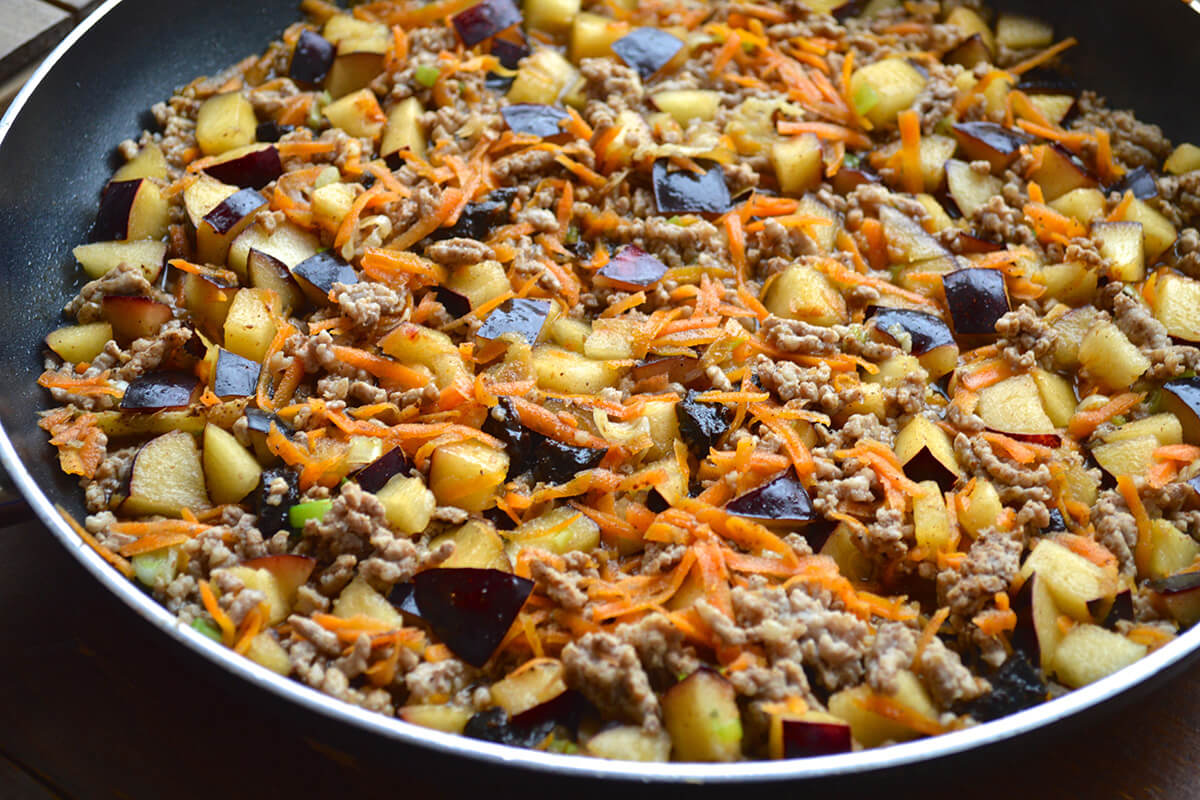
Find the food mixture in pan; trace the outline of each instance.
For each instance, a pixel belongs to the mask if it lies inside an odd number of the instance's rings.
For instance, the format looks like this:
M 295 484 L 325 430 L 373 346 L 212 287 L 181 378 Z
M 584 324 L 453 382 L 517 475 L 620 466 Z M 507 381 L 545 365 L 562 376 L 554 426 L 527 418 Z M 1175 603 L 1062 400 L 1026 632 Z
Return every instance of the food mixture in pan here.
M 158 128 L 119 145 L 126 162 L 103 191 L 90 243 L 74 249 L 87 281 L 52 334 L 42 383 L 55 403 L 40 417 L 66 473 L 80 476 L 88 512 L 78 534 L 192 628 L 275 672 L 374 712 L 488 741 L 613 759 L 724 761 L 830 754 L 958 730 L 1034 706 L 1128 666 L 1199 619 L 1200 451 L 1200 153 L 1077 86 L 1059 59 L 1074 44 L 1038 21 L 953 2 L 524 0 L 373 2 L 346 9 L 304 0 L 304 15 L 261 54 L 192 82 L 152 109 Z

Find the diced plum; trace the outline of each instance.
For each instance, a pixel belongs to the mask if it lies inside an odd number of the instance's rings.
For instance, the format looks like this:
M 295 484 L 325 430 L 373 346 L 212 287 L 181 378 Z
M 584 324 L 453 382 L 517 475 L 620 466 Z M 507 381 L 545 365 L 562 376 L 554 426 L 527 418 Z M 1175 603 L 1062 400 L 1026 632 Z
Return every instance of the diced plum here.
M 667 161 L 659 158 L 654 164 L 652 174 L 656 206 L 660 214 L 723 214 L 731 208 L 731 199 L 722 168 L 719 164 L 709 164 L 705 172 L 698 174 L 688 170 L 669 171 Z
M 897 329 L 907 334 L 911 342 L 911 354 L 920 356 L 937 348 L 955 344 L 954 337 L 948 326 L 939 318 L 927 313 L 907 309 L 876 307 L 870 307 L 867 314 L 875 328 L 896 338 L 890 331 Z
M 695 400 L 697 393 L 693 390 L 689 390 L 685 398 L 676 404 L 676 413 L 680 433 L 691 454 L 698 459 L 706 458 L 709 452 L 728 431 L 730 426 L 729 413 L 726 407 L 718 403 L 706 403 Z
M 882 178 L 866 166 L 860 165 L 858 166 L 842 166 L 834 176 L 832 181 L 835 192 L 841 195 L 848 194 L 859 185 L 868 184 L 877 184 L 882 182 Z
M 995 672 L 987 676 L 991 691 L 968 705 L 966 711 L 980 721 L 985 722 L 1016 713 L 1045 701 L 1048 689 L 1041 672 L 1021 651 L 1017 650 L 1011 654 Z
M 348 285 L 358 283 L 356 271 L 344 260 L 335 253 L 327 250 L 306 259 L 294 267 L 293 274 L 310 300 L 323 305 L 328 303 L 328 295 L 335 284 L 339 283 Z
M 633 245 L 626 245 L 596 274 L 605 282 L 618 289 L 635 292 L 655 285 L 663 278 L 668 268 L 657 258 Z
M 666 66 L 680 51 L 684 46 L 684 42 L 668 32 L 655 28 L 643 27 L 632 31 L 611 44 L 612 51 L 628 66 L 636 71 L 642 80 L 647 80 Z
M 102 193 L 97 215 L 89 239 L 94 242 L 120 240 L 158 239 L 166 232 L 168 217 L 167 204 L 159 189 L 151 180 L 142 178 L 124 181 L 114 181 L 107 184 Z
M 517 334 L 531 344 L 538 341 L 551 309 L 551 302 L 547 300 L 522 298 L 515 298 L 504 302 L 501 306 L 491 312 L 476 333 L 479 338 L 493 340 L 505 334 Z
M 101 299 L 101 312 L 105 319 L 112 325 L 114 336 L 119 343 L 128 344 L 140 338 L 153 338 L 174 315 L 170 306 L 147 297 L 110 295 Z
M 969 161 L 986 160 L 992 165 L 993 172 L 1001 172 L 1013 163 L 1019 155 L 1020 146 L 1031 143 L 1032 137 L 1019 130 L 1014 130 L 993 122 L 978 121 L 974 122 L 955 123 L 952 129 Z
M 727 512 L 748 518 L 787 524 L 806 523 L 814 520 L 817 516 L 808 493 L 798 478 L 794 469 L 789 470 L 757 488 L 730 500 L 726 507 Z
M 1190 444 L 1200 444 L 1200 378 L 1191 377 L 1172 380 L 1164 384 L 1162 399 L 1164 409 L 1177 417 L 1182 425 L 1183 440 Z
M 482 242 L 487 239 L 493 228 L 505 223 L 508 219 L 510 205 L 516 193 L 516 188 L 501 188 L 492 191 L 484 200 L 467 204 L 456 223 L 448 228 L 443 228 L 430 235 L 429 240 L 434 241 L 450 238 L 467 238 Z
M 1027 94 L 1057 94 L 1078 96 L 1080 92 L 1080 86 L 1076 81 L 1050 68 L 1038 67 L 1023 73 L 1017 88 Z
M 781 720 L 782 758 L 805 758 L 850 752 L 852 748 L 851 728 L 848 724 L 838 721 L 813 720 L 801 718 L 785 718 Z
M 579 472 L 595 468 L 604 459 L 607 449 L 574 446 L 565 444 L 552 439 L 541 437 L 532 450 L 532 477 L 535 482 L 559 484 L 568 482 Z
M 969 70 L 974 68 L 977 64 L 988 62 L 992 59 L 992 53 L 981 35 L 977 33 L 966 39 L 960 44 L 946 54 L 945 63 L 959 65 Z
M 376 493 L 385 486 L 392 477 L 398 474 L 406 474 L 411 472 L 412 467 L 410 462 L 403 450 L 398 446 L 389 450 L 353 475 L 352 478 L 357 481 L 362 489 L 369 492 Z
M 1158 189 L 1156 181 L 1152 172 L 1144 166 L 1139 166 L 1127 172 L 1121 179 L 1104 189 L 1106 194 L 1118 193 L 1123 195 L 1127 191 L 1131 191 L 1136 199 L 1145 200 L 1158 196 Z
M 469 314 L 472 308 L 469 298 L 462 294 L 439 284 L 434 290 L 435 297 L 437 301 L 451 318 L 457 319 Z
M 524 41 L 516 42 L 501 38 L 495 38 L 491 46 L 491 54 L 498 59 L 502 67 L 511 70 L 518 69 L 520 61 L 532 52 Z M 506 86 L 503 91 L 508 91 Z M 512 79 L 508 79 L 510 84 Z
M 452 18 L 452 22 L 465 47 L 471 47 L 523 21 L 521 13 L 512 0 L 483 0 L 477 4 L 457 14 Z
M 251 248 L 248 253 L 246 262 L 247 276 L 251 287 L 271 290 L 278 296 L 282 312 L 288 315 L 305 305 L 305 295 L 285 263 L 276 257 L 256 248 Z
M 292 125 L 281 125 L 273 121 L 268 121 L 261 123 L 256 127 L 255 137 L 258 142 L 271 143 L 276 143 L 283 136 L 292 132 L 296 127 Z
M 304 30 L 299 37 L 294 49 L 289 70 L 289 77 L 299 85 L 314 86 L 323 81 L 333 64 L 336 54 L 336 49 L 333 43 L 314 31 Z
M 1011 309 L 1003 272 L 995 269 L 962 269 L 942 276 L 943 287 L 956 334 L 995 334 L 995 324 Z
M 248 397 L 255 394 L 257 387 L 262 365 L 258 362 L 246 358 L 219 347 L 212 380 L 214 394 L 219 398 L 234 397 Z
M 157 410 L 169 408 L 183 408 L 190 404 L 199 384 L 198 380 L 194 375 L 178 372 L 156 372 L 143 375 L 130 382 L 121 400 L 120 407 L 125 410 Z
M 289 515 L 291 507 L 301 501 L 297 473 L 289 467 L 278 467 L 263 471 L 257 488 L 253 496 L 253 507 L 257 516 L 256 525 L 266 539 L 283 530 L 290 530 Z M 282 494 L 273 494 L 272 487 L 280 479 L 288 486 Z
M 543 138 L 549 138 L 563 133 L 562 123 L 569 119 L 569 115 L 561 109 L 550 105 L 531 103 L 518 103 L 501 107 L 501 114 L 510 130 L 519 134 L 526 134 Z
M 634 381 L 639 382 L 656 379 L 663 375 L 668 382 L 678 383 L 686 387 L 695 384 L 704 377 L 704 371 L 701 366 L 699 357 L 680 355 L 649 358 L 633 367 L 630 374 Z
M 450 650 L 472 666 L 481 667 L 486 663 L 502 640 L 533 589 L 533 581 L 494 569 L 462 568 L 436 568 L 418 573 L 413 580 L 413 597 L 421 618 Z
M 518 723 L 516 719 L 510 719 L 504 709 L 498 707 L 476 713 L 468 720 L 462 732 L 467 737 L 514 747 L 531 748 L 538 746 L 550 735 L 556 725 L 553 719 L 547 718 L 524 724 Z
M 257 190 L 262 188 L 280 176 L 283 171 L 278 149 L 272 143 L 251 145 L 229 151 L 219 156 L 217 161 L 205 167 L 204 172 L 225 184 Z
M 200 260 L 210 264 L 225 264 L 232 241 L 247 228 L 259 212 L 267 206 L 267 200 L 255 189 L 241 189 L 224 199 L 205 215 L 201 223 L 197 225 L 197 253 Z
M 265 569 L 276 579 L 285 597 L 294 598 L 298 588 L 307 582 L 318 563 L 315 558 L 287 553 L 264 556 L 243 561 L 241 565 L 254 569 Z

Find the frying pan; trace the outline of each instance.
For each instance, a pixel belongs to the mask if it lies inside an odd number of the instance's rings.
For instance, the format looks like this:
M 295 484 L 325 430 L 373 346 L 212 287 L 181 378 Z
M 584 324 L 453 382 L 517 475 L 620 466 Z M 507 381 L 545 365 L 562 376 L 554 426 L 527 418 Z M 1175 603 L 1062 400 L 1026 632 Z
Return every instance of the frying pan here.
M 521 767 L 565 777 L 602 777 L 644 782 L 721 782 L 827 778 L 892 769 L 997 744 L 1130 697 L 1157 684 L 1192 661 L 1200 650 L 1200 628 L 1194 629 L 1123 671 L 1057 700 L 992 723 L 930 739 L 851 754 L 799 760 L 718 765 L 609 762 L 516 749 L 427 730 L 355 708 L 265 670 L 186 627 L 84 545 L 55 512 L 57 502 L 82 519 L 81 493 L 73 480 L 62 474 L 33 413 L 48 400 L 34 383 L 42 368 L 43 336 L 61 323 L 61 308 L 82 283 L 69 250 L 84 240 L 96 212 L 98 193 L 116 165 L 115 145 L 154 123 L 146 109 L 197 75 L 209 73 L 261 49 L 297 15 L 297 0 L 108 0 L 51 54 L 0 121 L 0 307 L 8 310 L 0 325 L 0 461 L 37 516 L 90 573 L 149 623 L 227 672 L 308 711 L 329 717 L 381 739 L 499 766 Z M 1021 3 L 1017 0 L 997 5 L 1049 19 L 1060 35 L 1076 35 L 1083 44 L 1072 51 L 1070 59 L 1082 84 L 1106 94 L 1114 107 L 1134 107 L 1141 118 L 1161 124 L 1175 141 L 1200 139 L 1200 112 L 1184 91 L 1185 80 L 1200 73 L 1200 22 L 1190 5 L 1174 0 Z

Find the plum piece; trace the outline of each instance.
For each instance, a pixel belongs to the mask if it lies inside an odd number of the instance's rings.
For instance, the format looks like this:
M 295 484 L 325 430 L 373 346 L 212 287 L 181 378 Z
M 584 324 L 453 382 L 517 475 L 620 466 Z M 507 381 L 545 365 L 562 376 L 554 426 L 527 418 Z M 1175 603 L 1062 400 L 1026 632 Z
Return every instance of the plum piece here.
M 512 0 L 481 0 L 483 1 L 453 16 L 452 23 L 464 45 L 469 48 L 522 21 L 521 13 Z
M 496 569 L 464 568 L 432 568 L 417 574 L 413 580 L 413 597 L 421 618 L 429 625 L 435 635 L 454 653 L 472 666 L 483 667 L 503 639 L 534 587 L 534 582 Z
M 392 477 L 398 474 L 407 474 L 411 472 L 412 466 L 404 451 L 398 446 L 389 450 L 369 464 L 365 466 L 352 476 L 364 491 L 376 493 L 386 485 Z
M 705 377 L 699 358 L 692 356 L 680 355 L 676 356 L 653 357 L 645 360 L 633 367 L 630 374 L 634 381 L 640 382 L 654 379 L 664 376 L 668 382 L 675 382 L 685 386 L 689 386 Z
M 332 66 L 336 56 L 336 46 L 316 32 L 307 29 L 301 33 L 294 48 L 289 71 L 289 77 L 298 84 L 313 86 L 323 81 Z
M 1021 145 L 1032 143 L 1033 138 L 1023 132 L 1007 128 L 1000 124 L 983 121 L 958 123 L 952 126 L 953 132 L 969 161 L 986 160 L 992 165 L 993 172 L 1001 172 L 1017 159 Z
M 204 216 L 197 228 L 197 257 L 206 264 L 225 264 L 232 243 L 253 221 L 258 213 L 267 206 L 267 200 L 258 191 L 245 187 L 223 199 Z
M 299 503 L 301 498 L 297 473 L 287 466 L 263 470 L 258 486 L 254 492 L 252 504 L 257 516 L 256 525 L 265 538 L 269 538 L 283 529 L 290 532 L 289 517 L 291 507 Z M 286 483 L 287 489 L 281 494 L 273 494 L 271 488 L 278 479 Z
M 198 379 L 193 375 L 180 372 L 156 372 L 143 375 L 130 382 L 121 400 L 120 407 L 126 410 L 155 410 L 186 407 L 190 404 L 199 384 Z
M 667 272 L 667 266 L 654 256 L 633 245 L 626 245 L 606 265 L 599 270 L 598 275 L 603 281 L 618 289 L 634 292 L 653 286 L 659 282 Z
M 415 597 L 415 588 L 412 582 L 396 584 L 388 596 L 388 601 L 404 614 L 418 620 L 422 619 Z
M 504 442 L 509 459 L 508 479 L 513 478 L 529 470 L 535 450 L 544 439 L 541 435 L 523 426 L 518 415 L 509 399 L 503 397 L 498 400 L 498 408 L 503 412 L 503 419 L 498 418 L 494 413 L 489 413 L 482 427 L 482 431 Z
M 1158 196 L 1158 187 L 1152 172 L 1144 166 L 1138 166 L 1128 172 L 1119 180 L 1104 189 L 1106 194 L 1118 193 L 1123 195 L 1127 191 L 1131 191 L 1136 199 L 1145 200 Z
M 829 721 L 783 718 L 781 722 L 783 758 L 803 758 L 837 754 L 851 751 L 851 728 L 847 723 Z
M 305 295 L 285 263 L 278 258 L 256 248 L 251 248 L 247 255 L 246 266 L 247 276 L 251 287 L 273 290 L 279 298 L 282 310 L 286 315 L 305 306 Z
M 721 404 L 700 402 L 696 400 L 697 392 L 689 390 L 685 398 L 676 404 L 676 413 L 680 434 L 692 455 L 698 459 L 703 459 L 730 428 L 729 410 Z
M 349 264 L 332 251 L 326 250 L 310 257 L 296 265 L 292 271 L 307 296 L 315 303 L 328 304 L 328 294 L 336 283 L 353 284 L 358 282 L 357 273 Z
M 1191 444 L 1200 444 L 1200 377 L 1190 377 L 1171 380 L 1163 385 L 1162 403 L 1165 411 L 1173 413 L 1181 423 L 1184 441 Z
M 295 126 L 291 125 L 281 125 L 274 121 L 268 121 L 261 123 L 256 127 L 255 136 L 256 140 L 260 142 L 271 143 L 277 143 L 279 139 L 295 130 Z
M 956 236 L 956 241 L 959 251 L 965 255 L 978 254 L 985 254 L 999 251 L 1005 248 L 1003 244 L 982 238 L 972 233 L 960 232 Z
M 532 460 L 532 477 L 535 482 L 559 484 L 568 482 L 579 472 L 594 468 L 602 461 L 607 451 L 606 449 L 575 446 L 565 444 L 542 436 L 542 441 L 536 443 L 531 454 Z
M 516 189 L 510 187 L 493 190 L 484 200 L 467 204 L 456 223 L 452 227 L 440 229 L 427 238 L 431 241 L 437 241 L 449 238 L 465 238 L 482 241 L 487 239 L 493 228 L 507 222 L 510 205 L 516 194 Z
M 564 133 L 561 123 L 569 119 L 569 115 L 561 109 L 548 105 L 533 103 L 520 103 L 501 107 L 501 114 L 509 128 L 516 133 L 548 138 Z
M 1074 80 L 1053 69 L 1042 67 L 1038 67 L 1025 72 L 1022 76 L 1017 88 L 1027 94 L 1053 94 L 1068 95 L 1077 97 L 1080 92 L 1080 85 Z
M 101 195 L 100 205 L 89 237 L 91 242 L 122 240 L 158 239 L 165 233 L 169 221 L 167 203 L 157 186 L 151 180 L 141 178 L 125 181 L 113 181 L 106 185 Z
M 502 67 L 511 70 L 518 69 L 520 61 L 532 53 L 525 41 L 517 42 L 502 38 L 493 39 L 490 53 L 498 59 Z M 507 78 L 510 85 L 515 78 Z
M 944 59 L 946 63 L 959 65 L 969 70 L 974 68 L 977 64 L 990 61 L 992 57 L 991 51 L 981 34 L 975 33 L 953 49 L 946 53 Z
M 532 345 L 538 340 L 550 312 L 551 302 L 547 300 L 520 298 L 515 298 L 507 301 L 490 313 L 476 334 L 479 338 L 493 340 L 505 334 L 514 333 L 524 338 Z
M 1010 305 L 1003 272 L 995 269 L 972 269 L 968 268 L 947 273 L 942 278 L 947 304 L 956 334 L 995 334 L 995 325 L 1010 309 Z
M 881 177 L 866 166 L 860 164 L 855 166 L 842 166 L 834 176 L 832 181 L 835 192 L 843 195 L 848 194 L 857 187 L 864 184 L 877 184 L 882 182 Z
M 612 51 L 629 67 L 635 70 L 643 81 L 649 79 L 669 63 L 680 51 L 684 46 L 684 42 L 668 32 L 655 28 L 643 27 L 634 30 L 613 42 L 611 46 Z
M 465 316 L 472 310 L 470 300 L 465 295 L 440 285 L 434 289 L 435 299 L 441 304 L 448 315 L 455 319 Z
M 568 689 L 551 698 L 510 718 L 512 725 L 522 728 L 529 728 L 549 723 L 554 727 L 562 726 L 573 734 L 577 734 L 582 719 L 593 707 L 583 694 L 573 689 Z
M 1051 509 L 1049 512 L 1049 523 L 1041 530 L 1044 532 L 1068 531 L 1066 523 L 1061 512 L 1057 509 Z
M 494 92 L 506 95 L 511 88 L 516 79 L 515 75 L 508 76 L 495 72 L 489 72 L 485 77 L 485 87 Z
M 503 708 L 493 708 L 472 715 L 463 729 L 463 735 L 472 738 L 515 747 L 532 748 L 542 743 L 557 726 L 553 719 L 544 719 L 537 722 L 522 724 L 518 723 L 515 718 L 510 720 Z
M 659 159 L 654 164 L 652 173 L 655 201 L 659 213 L 664 215 L 671 214 L 703 213 L 720 214 L 727 212 L 731 207 L 731 199 L 722 168 L 719 164 L 711 163 L 701 175 L 688 170 L 669 171 L 667 160 Z
M 261 370 L 260 363 L 228 351 L 223 348 L 219 348 L 212 381 L 214 394 L 219 398 L 234 397 L 249 397 L 256 393 Z
M 817 516 L 808 493 L 798 478 L 793 467 L 786 472 L 763 485 L 731 500 L 725 507 L 727 512 L 748 518 L 780 523 L 806 523 L 814 520 Z
M 234 150 L 220 156 L 218 161 L 204 168 L 204 172 L 225 184 L 258 190 L 279 177 L 283 171 L 278 149 L 272 144 L 260 144 Z
M 871 306 L 867 311 L 867 316 L 872 322 L 875 329 L 887 334 L 895 339 L 892 331 L 897 329 L 907 334 L 911 341 L 911 353 L 919 357 L 940 347 L 955 345 L 954 337 L 948 326 L 939 318 L 927 313 L 906 309 Z
M 1010 715 L 1039 704 L 1047 699 L 1047 686 L 1038 668 L 1021 652 L 1017 651 L 1011 654 L 999 668 L 987 677 L 992 686 L 991 692 L 966 705 L 965 712 L 984 722 Z
M 1147 581 L 1145 585 L 1157 593 L 1166 595 L 1190 592 L 1200 589 L 1200 571 L 1194 572 L 1184 572 L 1171 575 L 1165 578 Z
M 173 316 L 171 306 L 143 296 L 128 296 L 112 295 L 103 297 L 101 301 L 101 314 L 112 325 L 114 337 L 119 343 L 128 344 L 140 338 L 153 338 Z
M 1114 629 L 1118 621 L 1134 621 L 1134 614 L 1132 593 L 1128 588 L 1117 594 L 1102 623 L 1103 627 Z M 1090 602 L 1088 611 L 1092 611 Z
M 291 427 L 279 417 L 271 412 L 256 408 L 247 408 L 244 415 L 247 421 L 247 430 L 256 433 L 269 434 L 272 423 L 285 435 L 290 436 L 292 432 Z
M 657 514 L 667 510 L 671 506 L 664 496 L 659 492 L 657 488 L 652 488 L 647 494 L 645 504 L 648 509 Z

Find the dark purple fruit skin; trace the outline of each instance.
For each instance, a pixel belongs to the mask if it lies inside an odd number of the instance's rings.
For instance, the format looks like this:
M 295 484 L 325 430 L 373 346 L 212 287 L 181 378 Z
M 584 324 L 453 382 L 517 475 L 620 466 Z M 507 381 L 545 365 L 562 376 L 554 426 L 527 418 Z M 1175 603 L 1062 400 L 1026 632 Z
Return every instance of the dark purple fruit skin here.
M 643 27 L 634 30 L 612 43 L 611 47 L 614 53 L 629 67 L 635 70 L 642 80 L 647 80 L 660 70 L 677 55 L 684 46 L 684 42 L 671 34 L 656 28 Z
M 437 302 L 441 304 L 448 315 L 456 320 L 470 313 L 471 309 L 470 300 L 465 296 L 455 291 L 439 285 L 434 291 Z
M 289 436 L 293 433 L 291 427 L 275 414 L 256 408 L 247 408 L 244 415 L 247 421 L 247 429 L 252 432 L 270 434 L 271 425 L 274 424 L 285 436 Z
M 204 217 L 204 222 L 208 224 L 219 234 L 227 233 L 244 218 L 259 208 L 267 204 L 267 200 L 258 192 L 254 189 L 244 188 L 224 200 Z
M 1131 591 L 1127 589 L 1117 594 L 1109 611 L 1102 624 L 1106 628 L 1113 629 L 1118 621 L 1134 621 L 1134 612 Z
M 1123 195 L 1127 191 L 1131 191 L 1136 199 L 1145 200 L 1158 196 L 1158 188 L 1153 173 L 1144 166 L 1139 166 L 1127 172 L 1120 180 L 1105 189 L 1106 194 L 1118 193 Z
M 504 39 L 495 39 L 491 46 L 491 54 L 496 57 L 504 68 L 512 70 L 519 68 L 519 62 L 530 54 L 531 50 L 525 42 L 515 42 Z
M 124 240 L 127 234 L 129 214 L 143 178 L 126 181 L 109 182 L 103 190 L 97 216 L 91 232 L 91 241 L 105 241 Z
M 1171 380 L 1163 385 L 1163 390 L 1175 396 L 1193 415 L 1200 418 L 1200 377 L 1190 377 Z M 1200 483 L 1195 486 L 1200 492 Z
M 399 447 L 394 447 L 369 464 L 365 466 L 352 476 L 358 483 L 363 490 L 374 493 L 382 489 L 392 477 L 398 474 L 411 472 L 412 466 L 403 450 Z
M 1040 663 L 1040 647 L 1033 621 L 1032 607 L 1033 587 L 1034 581 L 1039 580 L 1036 574 L 1025 581 L 1011 601 L 1011 609 L 1016 613 L 1017 619 L 1016 625 L 1010 636 L 1010 643 L 1015 653 L 1021 653 L 1030 663 Z
M 667 272 L 667 266 L 654 256 L 633 245 L 626 245 L 606 265 L 599 270 L 598 275 L 620 288 L 635 291 L 653 286 L 659 282 Z
M 512 717 L 511 722 L 515 727 L 526 728 L 543 725 L 549 722 L 553 727 L 561 726 L 576 734 L 583 717 L 593 707 L 583 694 L 573 689 L 567 689 L 554 697 Z
M 531 724 L 518 724 L 515 718 L 510 720 L 503 708 L 493 708 L 475 714 L 469 719 L 463 731 L 463 735 L 470 738 L 521 748 L 532 748 L 541 744 L 557 725 L 553 720 L 547 719 Z
M 494 411 L 489 413 L 482 427 L 483 432 L 496 438 L 503 442 L 509 459 L 508 479 L 510 480 L 528 471 L 532 465 L 535 447 L 545 438 L 539 434 L 521 425 L 520 418 L 509 399 L 503 397 L 498 400 L 497 410 L 502 411 L 503 419 L 498 418 Z
M 1030 136 L 1020 131 L 1015 131 L 997 123 L 979 121 L 971 122 L 957 123 L 951 127 L 958 141 L 966 148 L 966 141 L 980 144 L 1011 161 L 1017 158 L 1020 146 L 1033 141 Z
M 535 444 L 532 451 L 532 477 L 535 482 L 558 484 L 569 482 L 579 472 L 595 468 L 603 459 L 608 450 L 604 449 L 573 446 L 540 436 L 541 440 Z
M 253 507 L 257 516 L 256 526 L 265 537 L 270 537 L 282 530 L 290 530 L 289 512 L 291 507 L 300 502 L 301 497 L 297 472 L 287 467 L 277 467 L 262 471 L 259 484 L 253 495 Z M 268 502 L 271 484 L 280 477 L 288 484 L 288 490 L 277 504 Z
M 936 482 L 942 491 L 950 491 L 957 481 L 957 475 L 939 461 L 930 451 L 927 447 L 923 447 L 902 467 L 906 477 L 915 482 L 932 481 Z
M 223 183 L 256 190 L 262 188 L 282 174 L 283 168 L 277 148 L 272 146 L 250 152 L 238 158 L 212 165 L 204 170 L 207 174 Z
M 704 173 L 699 175 L 688 170 L 669 172 L 666 160 L 660 159 L 654 163 L 652 175 L 656 206 L 660 214 L 677 214 L 698 213 L 723 214 L 731 208 L 731 199 L 722 168 L 719 164 L 712 164 Z
M 422 620 L 426 622 L 440 641 L 465 662 L 477 667 L 483 666 L 503 639 L 534 587 L 533 581 L 494 569 L 464 568 L 437 568 L 418 573 L 413 580 L 413 595 Z
M 782 727 L 783 758 L 802 758 L 829 755 L 848 752 L 852 749 L 850 728 L 849 724 L 783 719 Z
M 551 303 L 547 300 L 520 298 L 515 298 L 507 301 L 490 313 L 476 333 L 479 338 L 491 340 L 508 333 L 515 333 L 523 337 L 531 344 L 537 341 L 550 311 Z
M 882 182 L 881 176 L 864 166 L 850 167 L 842 166 L 833 177 L 833 186 L 835 191 L 840 194 L 848 194 L 855 188 L 860 185 L 869 183 L 874 184 Z
M 255 137 L 257 142 L 278 142 L 281 137 L 293 131 L 296 126 L 288 125 L 280 125 L 274 121 L 269 120 L 261 123 L 256 127 Z
M 1146 582 L 1146 586 L 1152 590 L 1161 594 L 1173 594 L 1194 591 L 1200 588 L 1200 571 L 1196 572 L 1190 572 L 1180 573 L 1163 578 Z
M 897 326 L 911 337 L 912 354 L 919 356 L 946 345 L 953 345 L 955 341 L 952 333 L 947 325 L 939 317 L 913 310 L 872 306 L 868 308 L 867 315 L 876 329 L 890 336 L 892 327 Z
M 511 187 L 495 189 L 483 200 L 467 204 L 454 225 L 448 228 L 439 229 L 428 237 L 428 241 L 438 241 L 450 238 L 465 238 L 481 241 L 486 240 L 493 229 L 509 220 L 509 209 L 518 189 Z
M 315 287 L 324 294 L 328 294 L 334 284 L 339 283 L 350 285 L 358 282 L 357 275 L 352 267 L 333 252 L 329 250 L 316 254 L 303 261 L 293 269 L 293 274 L 303 279 Z
M 388 597 L 390 603 L 403 613 L 420 620 L 421 616 L 415 600 L 415 588 L 412 582 L 395 585 Z
M 213 376 L 213 393 L 218 397 L 248 397 L 255 394 L 261 370 L 261 364 L 221 348 L 219 349 Z
M 994 334 L 996 322 L 1010 310 L 1003 272 L 993 269 L 964 269 L 945 274 L 942 278 L 946 298 L 956 334 Z
M 690 389 L 684 399 L 677 403 L 675 409 L 681 436 L 692 455 L 698 459 L 706 458 L 709 452 L 729 429 L 730 425 L 728 409 L 721 404 L 698 402 L 695 398 L 697 393 Z
M 1049 512 L 1049 520 L 1048 525 L 1041 530 L 1044 532 L 1067 531 L 1067 527 L 1066 522 L 1061 512 L 1057 509 L 1051 509 Z
M 645 360 L 633 367 L 630 374 L 634 381 L 642 381 L 663 373 L 667 375 L 668 381 L 679 383 L 684 386 L 691 386 L 705 377 L 698 357 L 682 356 L 674 356 L 654 357 Z
M 322 36 L 313 31 L 305 30 L 300 36 L 295 46 L 288 75 L 292 80 L 305 85 L 314 85 L 323 81 L 332 65 L 336 55 L 336 47 Z
M 543 138 L 549 138 L 564 133 L 561 123 L 569 119 L 569 115 L 560 109 L 550 105 L 531 103 L 520 103 L 501 107 L 501 114 L 511 131 L 520 134 L 526 134 Z
M 452 22 L 464 46 L 471 47 L 512 26 L 522 22 L 522 15 L 512 0 L 481 0 L 483 1 L 457 14 L 452 18 Z
M 1049 94 L 1079 96 L 1081 86 L 1075 81 L 1050 68 L 1038 67 L 1023 74 L 1017 88 L 1027 94 Z
M 726 505 L 725 511 L 747 518 L 782 523 L 805 523 L 814 520 L 817 516 L 805 487 L 801 484 L 793 468 L 757 488 L 735 498 Z
M 1047 698 L 1047 687 L 1038 668 L 1018 650 L 1012 654 L 996 671 L 986 677 L 992 686 L 992 691 L 964 707 L 964 711 L 982 722 L 989 721 L 1013 714 L 1044 702 Z
M 510 89 L 515 80 L 515 76 L 509 76 L 503 75 L 497 72 L 488 72 L 485 78 L 485 87 L 490 90 L 502 94 L 506 94 Z M 394 154 L 387 157 L 389 165 L 394 169 L 399 169 L 400 163 L 392 164 L 393 159 L 399 163 L 400 159 L 396 158 Z
M 180 372 L 156 372 L 143 375 L 130 382 L 121 400 L 120 407 L 125 410 L 154 410 L 187 407 L 200 382 L 194 375 Z

